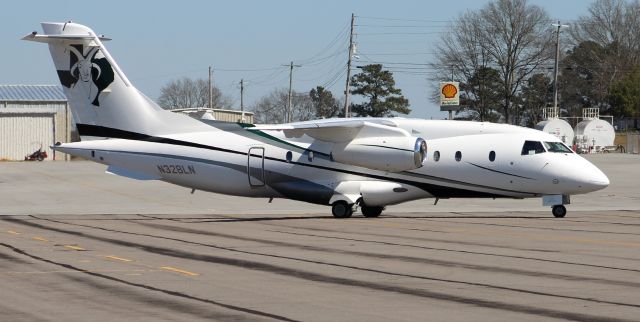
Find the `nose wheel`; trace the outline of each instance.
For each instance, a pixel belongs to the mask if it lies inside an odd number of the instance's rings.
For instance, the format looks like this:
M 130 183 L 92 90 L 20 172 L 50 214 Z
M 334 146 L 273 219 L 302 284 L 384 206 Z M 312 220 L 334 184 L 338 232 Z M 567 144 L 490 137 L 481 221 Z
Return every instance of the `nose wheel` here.
M 563 205 L 556 205 L 552 207 L 552 214 L 557 218 L 564 218 L 567 212 L 566 207 Z

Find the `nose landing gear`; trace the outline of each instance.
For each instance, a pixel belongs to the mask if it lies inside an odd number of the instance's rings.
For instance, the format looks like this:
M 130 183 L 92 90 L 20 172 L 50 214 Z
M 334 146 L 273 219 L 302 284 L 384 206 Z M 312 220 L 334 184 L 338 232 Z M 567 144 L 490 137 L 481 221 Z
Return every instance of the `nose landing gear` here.
M 553 216 L 557 218 L 564 218 L 567 212 L 565 205 L 570 203 L 570 195 L 546 195 L 542 197 L 543 206 L 552 206 L 552 212 Z

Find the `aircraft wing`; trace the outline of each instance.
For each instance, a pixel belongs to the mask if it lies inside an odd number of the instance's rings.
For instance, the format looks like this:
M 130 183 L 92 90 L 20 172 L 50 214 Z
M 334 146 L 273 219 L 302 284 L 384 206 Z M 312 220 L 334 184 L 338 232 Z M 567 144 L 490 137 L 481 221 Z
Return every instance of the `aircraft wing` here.
M 365 119 L 355 120 L 323 120 L 302 122 L 277 125 L 260 125 L 246 129 L 252 131 L 283 131 L 286 137 L 291 138 L 295 138 L 300 137 L 305 134 L 315 139 L 327 142 L 336 143 L 345 143 L 356 139 L 372 137 L 410 137 L 411 135 L 406 131 L 397 127 L 394 122 L 383 120 L 376 120 L 376 122 L 372 122 Z

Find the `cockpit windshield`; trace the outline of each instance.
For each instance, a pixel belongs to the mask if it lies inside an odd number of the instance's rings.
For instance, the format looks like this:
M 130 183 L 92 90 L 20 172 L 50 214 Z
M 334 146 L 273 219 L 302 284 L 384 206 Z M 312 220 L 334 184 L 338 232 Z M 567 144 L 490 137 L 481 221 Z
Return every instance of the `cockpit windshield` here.
M 557 153 L 573 153 L 573 151 L 561 142 L 543 142 L 545 147 L 546 148 L 548 152 Z
M 524 146 L 523 144 L 521 155 L 530 155 L 544 153 L 546 152 L 541 142 L 537 141 L 525 141 Z

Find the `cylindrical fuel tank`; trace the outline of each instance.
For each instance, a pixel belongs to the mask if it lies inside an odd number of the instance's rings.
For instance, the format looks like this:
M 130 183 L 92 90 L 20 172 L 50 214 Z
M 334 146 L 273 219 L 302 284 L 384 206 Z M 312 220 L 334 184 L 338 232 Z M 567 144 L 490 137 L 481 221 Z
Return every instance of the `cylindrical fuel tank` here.
M 564 120 L 557 118 L 552 118 L 540 122 L 536 124 L 535 128 L 539 130 L 553 135 L 557 137 L 564 142 L 567 146 L 572 146 L 574 138 L 574 131 L 570 124 Z
M 615 128 L 608 122 L 601 119 L 588 119 L 580 122 L 576 127 L 576 137 L 579 145 L 583 145 L 587 147 L 591 150 L 597 151 L 604 147 L 613 145 L 615 137 Z

